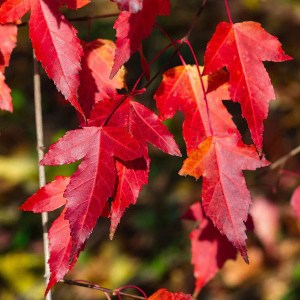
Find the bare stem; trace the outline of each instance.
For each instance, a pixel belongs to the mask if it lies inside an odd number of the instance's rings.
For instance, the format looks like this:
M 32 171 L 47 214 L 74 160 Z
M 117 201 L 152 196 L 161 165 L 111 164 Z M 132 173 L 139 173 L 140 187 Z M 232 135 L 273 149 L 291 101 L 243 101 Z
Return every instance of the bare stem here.
M 227 0 L 224 0 L 225 4 L 228 17 L 229 20 L 232 25 L 233 23 L 230 11 L 229 5 Z
M 92 20 L 108 18 L 118 17 L 119 15 L 119 13 L 113 13 L 109 14 L 105 14 L 92 16 L 87 16 L 72 18 L 68 18 L 68 21 L 73 22 L 77 22 L 86 21 L 90 22 Z M 23 22 L 19 24 L 16 25 L 19 27 L 23 27 L 28 25 L 28 22 Z M 14 24 L 16 23 L 11 23 Z
M 66 283 L 65 284 L 78 286 L 92 289 L 100 291 L 107 295 L 108 294 L 112 295 L 113 296 L 125 296 L 134 299 L 143 300 L 147 300 L 147 297 L 135 295 L 124 292 L 121 291 L 117 289 L 115 290 L 102 287 L 96 284 L 91 283 L 84 281 L 76 281 L 64 279 L 64 280 L 59 281 L 62 283 Z M 132 287 L 135 288 L 137 287 Z
M 40 77 L 39 70 L 39 66 L 34 54 L 33 53 L 34 75 L 34 92 L 35 114 L 36 129 L 37 141 L 37 148 L 38 158 L 39 162 L 43 157 L 44 155 L 43 128 L 42 113 L 41 94 Z M 45 271 L 45 279 L 47 285 L 50 277 L 50 272 L 48 263 L 49 257 L 49 252 L 48 229 L 48 212 L 44 212 L 42 215 L 43 239 L 44 247 Z M 45 170 L 44 166 L 39 164 L 39 183 L 40 187 L 44 186 L 46 183 Z M 46 297 L 46 300 L 51 300 L 51 292 L 50 290 Z
M 298 146 L 282 157 L 277 160 L 268 167 L 270 168 L 268 169 L 273 170 L 279 167 L 283 168 L 285 164 L 287 161 L 288 160 L 299 153 L 300 153 L 300 145 Z
M 186 39 L 188 39 L 197 23 L 198 19 L 202 13 L 206 5 L 207 1 L 208 0 L 202 0 L 202 4 L 200 5 L 198 10 L 194 18 L 186 35 Z

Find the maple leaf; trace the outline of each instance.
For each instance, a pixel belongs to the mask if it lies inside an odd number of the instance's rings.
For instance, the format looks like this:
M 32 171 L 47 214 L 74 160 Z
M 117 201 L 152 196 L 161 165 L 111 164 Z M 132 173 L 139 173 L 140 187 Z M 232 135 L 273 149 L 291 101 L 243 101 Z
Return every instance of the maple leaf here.
M 148 298 L 150 300 L 191 300 L 193 299 L 191 295 L 184 294 L 180 292 L 178 293 L 172 293 L 168 291 L 165 289 L 160 289 L 157 291 Z
M 117 3 L 120 10 L 124 10 L 128 11 L 132 13 L 136 13 L 141 10 L 142 10 L 143 6 L 143 0 L 110 0 Z
M 60 216 L 54 221 L 48 233 L 49 243 L 49 251 L 50 257 L 48 261 L 51 273 L 45 293 L 45 296 L 53 286 L 65 276 L 65 275 L 74 265 L 82 248 L 78 249 L 73 259 L 72 263 L 70 263 L 71 253 L 73 243 L 70 231 L 69 221 L 64 218 L 66 209 L 64 209 Z M 36 213 L 41 212 L 47 212 L 52 211 L 66 204 L 67 199 L 63 195 L 70 180 L 70 178 L 68 177 L 57 176 L 55 180 L 47 184 L 41 188 L 33 195 L 27 199 L 27 201 L 19 208 L 25 211 L 32 211 Z
M 214 134 L 234 133 L 238 134 L 236 127 L 221 100 L 229 99 L 228 86 L 228 75 L 226 71 L 221 71 L 209 76 L 203 76 L 205 91 L 208 102 L 209 114 L 210 118 L 208 120 L 208 115 L 204 98 L 204 94 L 200 83 L 198 71 L 196 66 L 187 65 L 173 68 L 164 73 L 162 82 L 156 92 L 154 97 L 156 101 L 159 112 L 162 119 L 172 118 L 178 110 L 183 111 L 185 118 L 183 125 L 183 134 L 188 151 L 197 147 L 206 137 L 211 135 L 210 128 L 212 126 Z
M 196 281 L 194 294 L 198 294 L 205 284 L 210 281 L 223 266 L 228 259 L 236 259 L 237 251 L 227 239 L 225 236 L 221 235 L 219 231 L 214 226 L 212 222 L 205 215 L 199 202 L 192 205 L 184 217 L 199 222 L 199 226 L 191 232 L 190 236 L 191 244 L 192 263 L 194 267 L 194 274 Z
M 147 61 L 146 57 L 144 56 L 143 47 L 141 46 L 138 50 L 138 54 L 139 52 L 141 66 L 146 79 L 148 82 L 150 79 L 150 66 Z
M 150 34 L 154 25 L 155 19 L 157 16 L 170 14 L 170 0 L 144 0 L 142 10 L 136 13 L 132 13 L 127 11 L 122 11 L 119 16 L 114 25 L 114 29 L 116 29 L 116 36 L 117 38 L 116 43 L 117 49 L 116 51 L 114 63 L 111 74 L 112 78 L 124 63 L 128 61 L 131 55 L 136 52 L 139 48 L 143 39 L 147 38 Z
M 79 81 L 80 60 L 83 53 L 79 40 L 77 37 L 77 32 L 59 11 L 54 1 L 48 0 L 31 0 L 31 15 L 29 24 L 30 26 L 30 36 L 36 57 L 42 64 L 48 76 L 52 78 L 57 87 L 71 104 L 80 112 L 82 111 L 76 97 Z
M 51 273 L 48 284 L 45 292 L 45 296 L 53 286 L 58 282 L 64 278 L 68 271 L 72 269 L 78 258 L 79 254 L 83 247 L 79 248 L 75 254 L 74 254 L 71 263 L 71 254 L 73 243 L 73 241 L 70 230 L 69 221 L 65 219 L 65 215 L 66 209 L 64 209 L 59 217 L 53 222 L 51 227 L 49 230 L 49 249 L 50 257 L 48 261 Z
M 79 81 L 78 75 L 80 68 L 80 60 L 83 52 L 75 29 L 58 10 L 58 6 L 64 3 L 73 8 L 78 8 L 84 5 L 85 0 L 62 0 L 58 2 L 50 0 L 0 0 L 0 23 L 16 22 L 31 9 L 31 15 L 29 23 L 30 28 L 29 30 L 30 36 L 36 57 L 41 63 L 47 74 L 54 82 L 56 86 L 62 93 L 65 97 L 79 112 L 83 114 L 80 106 L 76 98 Z
M 115 167 L 114 156 L 124 161 L 133 160 L 144 155 L 137 141 L 124 128 L 106 127 L 83 127 L 85 128 L 70 131 L 57 142 L 51 146 L 41 162 L 44 165 L 58 165 L 71 163 L 81 159 L 83 159 L 77 170 L 72 176 L 64 194 L 67 199 L 65 218 L 69 220 L 73 242 L 71 256 L 73 258 L 89 236 L 95 225 L 97 220 L 102 214 L 107 203 L 108 198 L 112 196 L 117 175 Z
M 98 39 L 88 43 L 82 42 L 84 53 L 81 64 L 82 64 L 82 69 L 79 74 L 80 80 L 80 85 L 78 91 L 79 102 L 87 118 L 89 118 L 94 104 L 104 99 L 112 97 L 117 94 L 116 89 L 121 89 L 126 87 L 125 80 L 125 68 L 121 68 L 113 79 L 109 79 L 113 63 L 115 52 L 115 45 L 111 40 Z
M 73 267 L 77 259 L 81 249 L 78 250 L 71 264 L 70 263 L 72 244 L 72 238 L 70 234 L 70 230 L 69 221 L 64 218 L 66 209 L 64 209 L 60 215 L 52 224 L 48 232 L 49 244 L 49 255 L 50 257 L 48 261 L 51 273 L 45 293 L 45 296 L 53 286 L 64 277 L 67 272 Z M 35 194 L 28 198 L 26 202 L 19 208 L 26 211 L 41 212 L 52 211 L 66 204 L 67 199 L 63 195 L 70 180 L 70 178 L 61 176 L 54 178 L 56 179 L 38 190 Z
M 294 192 L 291 199 L 291 204 L 298 219 L 299 221 L 300 219 L 300 187 L 298 187 Z
M 47 212 L 52 211 L 66 204 L 66 200 L 63 195 L 68 184 L 69 184 L 70 179 L 69 177 L 57 176 L 55 180 L 47 184 L 41 188 L 34 194 L 26 200 L 26 201 L 19 209 L 26 211 L 31 211 L 35 213 Z
M 7 23 L 14 23 L 16 22 L 24 15 L 30 10 L 30 0 L 0 0 L 0 23 L 4 24 Z
M 176 143 L 173 137 L 155 114 L 150 110 L 141 104 L 132 100 L 130 97 L 125 99 L 126 96 L 117 95 L 112 99 L 106 99 L 96 104 L 88 122 L 88 126 L 102 126 L 106 123 L 109 126 L 126 128 L 138 141 L 143 151 L 143 158 L 128 162 L 117 161 L 116 163 L 118 178 L 111 208 L 111 219 L 110 238 L 113 238 L 114 233 L 126 208 L 131 204 L 135 204 L 139 193 L 143 185 L 148 182 L 148 176 L 150 160 L 148 156 L 147 143 L 149 142 L 166 153 L 179 156 L 180 152 Z M 107 121 L 108 115 L 111 118 Z
M 75 249 L 75 255 L 72 251 L 74 243 L 71 235 L 69 222 L 65 217 L 66 208 L 65 207 L 61 214 L 53 223 L 48 233 L 49 241 L 49 249 L 50 257 L 48 261 L 51 273 L 45 293 L 45 296 L 53 286 L 62 279 L 69 270 L 72 269 L 78 258 L 79 254 L 84 249 L 84 244 Z M 70 181 L 70 177 L 57 176 L 54 181 L 51 182 L 40 188 L 35 194 L 28 198 L 24 204 L 19 209 L 26 211 L 32 211 L 36 213 L 49 212 L 57 209 L 66 204 L 67 200 L 64 196 L 65 191 Z M 108 216 L 107 205 L 100 216 Z
M 16 45 L 17 37 L 17 25 L 0 25 L 0 42 L 1 40 L 0 47 L 0 109 L 5 110 L 12 112 L 13 110 L 11 94 L 11 90 L 10 89 L 5 82 L 5 78 L 4 73 L 5 69 L 9 64 L 11 54 Z
M 216 31 L 207 46 L 204 59 L 205 63 L 204 74 L 208 74 L 218 70 L 223 67 L 227 68 L 230 74 L 229 89 L 232 100 L 241 104 L 242 113 L 248 124 L 254 142 L 260 153 L 262 148 L 263 121 L 268 116 L 268 105 L 271 100 L 275 99 L 275 94 L 270 79 L 262 61 L 270 61 L 279 62 L 289 60 L 292 58 L 285 54 L 278 39 L 265 31 L 258 22 L 247 22 L 232 24 L 221 22 L 217 27 Z
M 247 220 L 251 197 L 246 185 L 242 170 L 251 170 L 268 165 L 268 163 L 264 158 L 260 160 L 254 146 L 247 146 L 243 144 L 239 136 L 233 134 L 229 135 L 209 137 L 201 143 L 198 148 L 188 153 L 188 157 L 184 162 L 183 166 L 179 173 L 181 175 L 189 175 L 193 176 L 197 179 L 203 175 L 202 202 L 205 213 L 212 221 L 222 234 L 225 234 L 229 240 L 241 253 L 246 262 L 247 262 L 245 224 L 243 223 Z
M 115 191 L 112 202 L 110 216 L 111 220 L 110 233 L 110 239 L 113 239 L 114 234 L 121 219 L 126 209 L 131 205 L 135 204 L 139 195 L 139 193 L 143 186 L 148 183 L 148 176 L 150 164 L 150 160 L 145 153 L 145 157 L 137 159 L 133 161 L 125 162 L 116 161 L 116 166 L 118 178 L 116 185 Z
M 107 99 L 96 104 L 94 109 L 88 122 L 89 126 L 104 126 L 107 120 L 107 117 L 110 116 L 107 125 L 112 126 L 128 128 L 130 133 L 138 140 L 145 143 L 149 142 L 156 147 L 168 154 L 172 155 L 181 156 L 179 149 L 172 135 L 154 112 L 143 105 L 135 101 L 130 97 L 120 95 L 116 95 L 115 99 Z

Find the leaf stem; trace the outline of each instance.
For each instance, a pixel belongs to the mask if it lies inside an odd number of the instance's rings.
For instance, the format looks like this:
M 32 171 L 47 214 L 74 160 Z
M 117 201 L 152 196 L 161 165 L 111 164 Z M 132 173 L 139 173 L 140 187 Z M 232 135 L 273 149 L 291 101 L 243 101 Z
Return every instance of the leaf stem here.
M 225 4 L 228 17 L 229 20 L 232 25 L 233 23 L 231 16 L 230 10 L 228 2 L 228 0 L 224 0 Z
M 162 33 L 168 38 L 172 46 L 174 46 L 176 50 L 176 47 L 180 42 L 181 41 L 175 40 L 158 24 L 156 22 L 155 25 L 161 32 Z M 178 55 L 183 65 L 185 65 L 186 64 L 180 52 L 178 52 Z
M 34 96 L 35 114 L 36 130 L 37 142 L 37 146 L 38 160 L 41 161 L 44 155 L 43 126 L 42 114 L 41 93 L 40 77 L 39 70 L 39 66 L 34 54 L 33 53 L 34 76 Z M 48 229 L 48 213 L 43 211 L 42 216 L 43 239 L 44 249 L 45 271 L 45 276 L 46 285 L 48 284 L 50 276 L 50 272 L 48 263 L 49 257 L 49 252 Z M 39 164 L 39 184 L 42 188 L 46 183 L 45 171 L 45 167 Z M 51 292 L 50 290 L 46 297 L 46 300 L 51 300 Z
M 160 70 L 152 77 L 144 87 L 144 89 L 147 89 L 159 75 L 165 71 L 167 67 L 170 63 L 173 58 L 178 54 L 183 45 L 184 44 L 179 44 L 179 45 L 174 51 L 170 57 L 168 62 L 166 62 Z M 172 45 L 174 46 L 174 44 L 169 44 Z
M 205 86 L 203 80 L 202 75 L 200 72 L 199 63 L 193 48 L 189 40 L 188 39 L 184 39 L 183 42 L 186 43 L 190 50 L 196 65 L 199 78 L 201 86 L 203 93 L 203 97 L 205 102 L 206 110 L 208 121 L 210 133 L 210 137 L 214 135 L 212 125 L 210 116 L 210 112 L 208 103 L 207 94 L 205 88 Z
M 172 42 L 167 45 L 155 55 L 155 57 L 149 62 L 149 66 L 150 66 L 165 52 L 172 46 L 173 46 L 173 43 Z M 131 91 L 131 93 L 135 92 L 137 88 L 137 86 L 145 74 L 145 71 L 143 71 L 135 83 Z

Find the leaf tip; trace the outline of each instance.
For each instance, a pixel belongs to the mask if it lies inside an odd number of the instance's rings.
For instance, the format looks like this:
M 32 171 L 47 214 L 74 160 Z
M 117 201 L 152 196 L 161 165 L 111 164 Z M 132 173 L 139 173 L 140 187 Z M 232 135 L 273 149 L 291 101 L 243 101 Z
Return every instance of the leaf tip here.
M 111 241 L 113 240 L 115 231 L 111 232 L 110 231 L 109 238 Z
M 243 249 L 239 249 L 242 257 L 246 263 L 247 264 L 249 265 L 250 261 L 249 263 L 249 258 L 248 256 L 246 247 L 241 248 Z

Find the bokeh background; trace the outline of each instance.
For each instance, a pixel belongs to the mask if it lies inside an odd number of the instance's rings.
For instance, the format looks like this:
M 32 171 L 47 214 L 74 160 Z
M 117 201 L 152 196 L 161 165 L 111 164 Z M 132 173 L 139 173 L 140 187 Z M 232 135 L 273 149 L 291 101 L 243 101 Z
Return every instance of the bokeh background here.
M 108 240 L 109 221 L 105 219 L 100 219 L 76 265 L 66 278 L 87 280 L 109 288 L 116 288 L 130 284 L 138 285 L 149 295 L 162 286 L 172 291 L 192 293 L 194 284 L 193 271 L 190 262 L 190 246 L 188 236 L 194 224 L 179 219 L 190 204 L 200 199 L 201 182 L 177 175 L 184 158 L 168 157 L 150 146 L 150 155 L 152 159 L 149 185 L 143 188 L 137 204 L 126 212 L 113 241 Z M 19 28 L 18 45 L 13 53 L 11 64 L 6 73 L 7 81 L 13 92 L 14 114 L 0 111 L 0 299 L 5 300 L 21 299 L 28 300 L 42 299 L 44 290 L 43 273 L 43 254 L 42 233 L 39 215 L 19 211 L 17 206 L 38 189 L 37 163 L 33 99 L 33 73 L 32 52 L 27 25 Z M 289 204 L 292 192 L 300 183 L 300 155 L 290 158 L 281 170 L 250 172 L 246 173 L 248 185 L 254 199 L 253 214 L 256 225 L 255 233 L 249 233 L 248 246 L 250 265 L 246 265 L 241 258 L 227 263 L 224 268 L 203 290 L 198 298 L 218 300 L 234 299 L 295 300 L 300 299 L 300 227 Z M 300 144 L 300 0 L 229 0 L 234 22 L 251 20 L 260 22 L 267 31 L 278 36 L 288 54 L 294 57 L 294 61 L 283 63 L 265 63 L 276 90 L 277 100 L 271 103 L 269 118 L 265 123 L 264 150 L 269 160 L 273 162 Z M 63 101 L 52 83 L 41 69 L 45 141 L 46 147 L 63 135 L 66 131 L 77 127 L 77 117 L 73 109 Z M 227 21 L 226 11 L 222 0 L 209 0 L 191 36 L 191 40 L 201 65 L 206 45 L 219 21 Z M 183 38 L 201 1 L 191 0 L 172 0 L 172 17 L 159 18 L 158 22 L 174 39 Z M 109 18 L 83 22 L 73 23 L 83 40 L 92 40 L 98 38 L 114 39 L 115 32 L 112 27 L 115 18 Z M 54 288 L 53 299 L 104 299 L 102 294 L 97 291 L 59 284 Z M 94 0 L 92 4 L 76 12 L 64 11 L 68 17 L 91 16 L 116 12 L 116 6 L 107 0 Z M 145 57 L 149 60 L 169 42 L 156 27 L 150 38 L 144 42 Z M 139 57 L 135 54 L 127 65 L 127 84 L 130 89 L 141 72 Z M 182 114 L 177 114 L 174 120 L 166 122 L 185 155 L 185 149 L 181 134 Z M 240 114 L 239 106 L 228 102 L 227 106 L 247 141 L 249 134 L 246 125 Z M 151 70 L 152 76 L 168 62 L 171 67 L 179 64 L 179 59 L 171 58 L 173 50 L 169 50 L 161 56 Z M 47 180 L 51 181 L 55 176 L 73 174 L 77 164 L 68 166 L 47 168 Z M 137 99 L 155 110 L 155 104 L 152 96 L 159 83 L 159 78 L 151 86 L 146 95 Z M 181 52 L 187 62 L 194 63 L 187 48 L 182 48 Z M 50 217 L 52 221 L 57 216 L 54 212 Z

